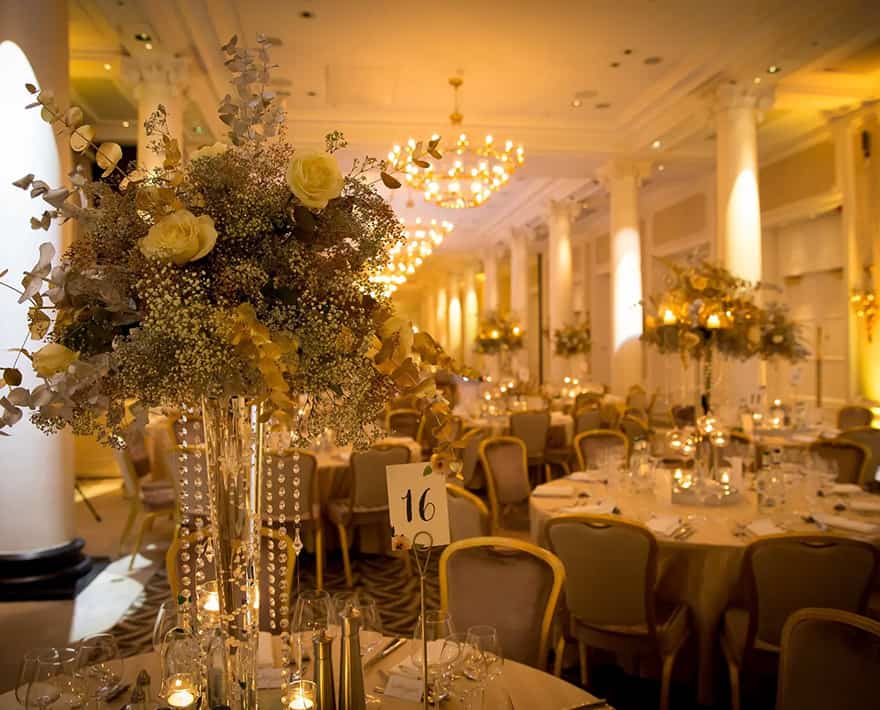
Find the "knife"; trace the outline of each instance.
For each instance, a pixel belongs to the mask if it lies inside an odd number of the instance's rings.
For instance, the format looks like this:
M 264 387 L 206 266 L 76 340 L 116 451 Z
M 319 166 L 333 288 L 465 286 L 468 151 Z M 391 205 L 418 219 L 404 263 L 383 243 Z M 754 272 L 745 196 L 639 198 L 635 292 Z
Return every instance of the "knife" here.
M 365 662 L 362 666 L 367 667 L 372 665 L 380 660 L 384 659 L 407 642 L 407 639 L 403 638 L 397 638 L 389 642 L 383 650 Z

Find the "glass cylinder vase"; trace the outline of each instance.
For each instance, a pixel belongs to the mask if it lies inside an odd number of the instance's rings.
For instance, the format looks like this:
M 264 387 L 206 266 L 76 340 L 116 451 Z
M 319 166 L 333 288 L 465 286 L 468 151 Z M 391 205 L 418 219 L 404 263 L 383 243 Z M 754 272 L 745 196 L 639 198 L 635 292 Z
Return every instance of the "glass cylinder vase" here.
M 235 710 L 255 710 L 257 706 L 257 688 L 256 667 L 259 632 L 260 527 L 261 473 L 263 462 L 263 438 L 258 406 L 241 397 L 205 398 L 202 403 L 210 510 L 211 535 L 217 579 L 220 629 L 226 644 L 226 660 L 230 705 Z

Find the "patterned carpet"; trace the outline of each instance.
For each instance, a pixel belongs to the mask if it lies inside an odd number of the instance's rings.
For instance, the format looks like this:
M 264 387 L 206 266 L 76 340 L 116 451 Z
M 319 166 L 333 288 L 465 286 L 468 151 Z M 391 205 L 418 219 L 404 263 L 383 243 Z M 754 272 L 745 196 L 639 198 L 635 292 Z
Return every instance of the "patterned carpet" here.
M 355 588 L 364 590 L 376 599 L 380 612 L 385 634 L 398 636 L 411 636 L 417 620 L 419 606 L 418 577 L 407 573 L 404 563 L 396 558 L 361 555 L 352 558 L 352 568 Z M 116 636 L 124 657 L 152 651 L 152 627 L 159 607 L 171 595 L 165 570 L 161 569 L 149 580 L 141 594 L 123 618 L 111 631 Z M 328 593 L 347 591 L 341 559 L 338 554 L 329 554 L 325 568 L 324 585 Z M 294 591 L 314 588 L 314 557 L 303 552 L 302 563 L 298 565 L 294 574 Z M 439 591 L 437 569 L 438 549 L 432 556 L 426 583 L 428 608 L 439 608 Z

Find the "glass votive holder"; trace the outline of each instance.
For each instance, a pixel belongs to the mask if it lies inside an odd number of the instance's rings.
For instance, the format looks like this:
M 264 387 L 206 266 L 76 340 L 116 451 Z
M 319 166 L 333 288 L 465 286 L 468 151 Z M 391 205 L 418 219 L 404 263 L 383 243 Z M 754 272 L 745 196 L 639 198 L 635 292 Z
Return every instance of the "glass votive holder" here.
M 195 707 L 200 695 L 196 679 L 192 674 L 180 673 L 169 676 L 163 681 L 162 696 L 169 707 L 175 710 L 187 710 Z
M 317 691 L 315 682 L 303 679 L 291 682 L 288 687 L 288 706 L 289 710 L 315 710 L 317 703 Z

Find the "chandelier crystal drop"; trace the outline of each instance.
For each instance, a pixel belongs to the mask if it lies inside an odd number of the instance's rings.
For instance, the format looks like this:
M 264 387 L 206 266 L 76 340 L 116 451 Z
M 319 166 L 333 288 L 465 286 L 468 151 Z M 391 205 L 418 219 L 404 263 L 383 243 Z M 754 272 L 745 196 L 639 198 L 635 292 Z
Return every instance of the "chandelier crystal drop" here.
M 459 77 L 451 77 L 449 82 L 454 92 L 454 111 L 450 116 L 453 132 L 458 134 L 452 143 L 438 145 L 443 158 L 429 163 L 423 156 L 430 152 L 422 143 L 410 138 L 405 145 L 394 145 L 388 156 L 390 167 L 403 172 L 407 185 L 422 192 L 427 201 L 445 208 L 468 208 L 482 205 L 508 182 L 511 175 L 524 163 L 524 148 L 510 140 L 496 140 L 492 134 L 487 134 L 482 140 L 474 139 L 460 129 L 463 117 L 459 109 L 459 89 L 464 81 Z M 436 133 L 432 138 L 432 143 L 442 140 Z
M 384 270 L 370 278 L 371 282 L 380 286 L 385 295 L 393 294 L 415 271 L 453 229 L 454 225 L 450 221 L 432 219 L 428 222 L 418 218 L 409 227 L 401 217 L 403 228 L 403 238 L 389 250 L 389 261 Z

